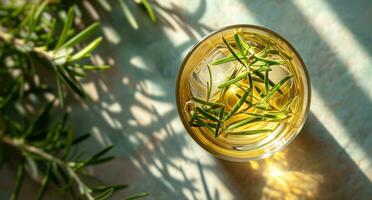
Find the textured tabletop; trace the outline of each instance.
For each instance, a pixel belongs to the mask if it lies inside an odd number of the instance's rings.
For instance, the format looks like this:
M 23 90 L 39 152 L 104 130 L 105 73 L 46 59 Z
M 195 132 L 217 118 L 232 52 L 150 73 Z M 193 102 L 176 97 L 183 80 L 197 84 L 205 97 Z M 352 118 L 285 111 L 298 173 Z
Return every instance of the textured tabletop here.
M 145 191 L 151 193 L 149 199 L 332 199 L 372 199 L 372 193 L 372 65 L 372 1 L 333 0 L 329 1 L 317 0 L 238 1 L 208 0 L 161 0 L 154 6 L 159 19 L 158 23 L 152 23 L 143 13 L 135 13 L 139 20 L 139 30 L 132 29 L 123 17 L 119 6 L 114 7 L 113 12 L 99 15 L 103 25 L 102 29 L 106 42 L 100 49 L 101 57 L 97 59 L 113 65 L 111 70 L 94 74 L 84 85 L 95 102 L 89 105 L 77 104 L 72 108 L 72 120 L 78 132 L 92 131 L 94 139 L 84 145 L 85 150 L 94 152 L 104 146 L 114 143 L 117 147 L 114 152 L 118 157 L 112 162 L 92 168 L 92 172 L 104 181 L 112 183 L 129 183 L 130 187 L 116 196 Z M 176 78 L 182 59 L 188 51 L 200 38 L 221 27 L 240 23 L 260 25 L 269 28 L 283 36 L 296 48 L 308 68 L 312 88 L 311 109 L 306 124 L 295 140 L 284 150 L 267 159 L 245 163 L 232 163 L 215 158 L 200 147 L 186 132 L 179 118 L 175 103 L 175 90 Z M 12 187 L 0 185 L 5 190 Z

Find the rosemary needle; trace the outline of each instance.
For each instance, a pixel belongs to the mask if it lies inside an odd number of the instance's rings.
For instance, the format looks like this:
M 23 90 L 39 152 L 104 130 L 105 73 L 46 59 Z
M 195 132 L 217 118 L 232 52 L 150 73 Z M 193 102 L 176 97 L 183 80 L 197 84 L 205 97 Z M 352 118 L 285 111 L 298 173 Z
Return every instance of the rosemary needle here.
M 283 94 L 281 88 L 293 75 L 286 76 L 275 84 L 270 78 L 271 65 L 286 65 L 288 57 L 282 55 L 284 50 L 279 48 L 277 45 L 271 42 L 259 44 L 254 42 L 247 43 L 238 33 L 234 35 L 235 44 L 230 44 L 223 36 L 222 39 L 230 53 L 223 58 L 217 59 L 211 62 L 212 65 L 217 65 L 232 61 L 236 61 L 241 65 L 236 67 L 231 75 L 223 82 L 217 86 L 217 91 L 212 93 L 212 89 L 213 77 L 211 71 L 211 65 L 207 64 L 209 79 L 206 84 L 207 95 L 206 99 L 192 97 L 193 102 L 203 105 L 200 107 L 196 106 L 189 122 L 190 126 L 206 128 L 212 132 L 216 138 L 222 133 L 230 135 L 250 135 L 273 132 L 273 129 L 262 129 L 242 130 L 241 127 L 257 122 L 274 123 L 281 122 L 292 116 L 291 110 L 289 108 L 296 99 L 291 97 L 284 105 L 277 107 L 278 105 L 267 102 L 276 92 Z M 224 99 L 229 97 L 224 94 L 229 90 L 231 85 L 237 86 L 240 90 L 234 92 L 238 100 L 232 107 L 226 107 L 229 103 Z M 275 53 L 276 58 L 269 57 Z M 245 103 L 244 109 L 240 109 Z M 231 116 L 237 116 L 238 120 Z M 231 123 L 230 118 L 234 119 Z M 274 59 L 280 57 L 282 59 Z M 254 88 L 257 92 L 253 92 Z M 214 101 L 210 101 L 213 97 Z M 262 44 L 268 44 L 267 46 Z
M 219 131 L 222 121 L 219 121 L 217 124 L 215 131 L 215 137 L 218 137 L 220 133 Z M 221 108 L 219 115 L 219 119 L 222 120 L 223 119 L 224 109 L 225 108 Z
M 273 131 L 272 129 L 257 129 L 255 130 L 249 130 L 241 131 L 229 132 L 226 134 L 233 135 L 251 135 L 265 133 L 269 133 Z
M 211 106 L 221 107 L 225 106 L 224 104 L 212 102 L 208 102 L 202 99 L 196 97 L 192 97 L 192 99 L 196 102 L 206 105 Z
M 201 108 L 200 107 L 196 107 L 196 110 L 202 115 L 208 119 L 212 120 L 213 121 L 220 121 L 219 119 L 212 115 L 207 112 Z
M 246 63 L 243 62 L 234 51 L 231 46 L 223 36 L 222 38 L 223 40 L 228 49 L 238 62 L 240 62 L 243 66 L 248 67 L 246 64 Z
M 280 87 L 290 79 L 294 76 L 292 75 L 290 75 L 285 77 L 277 83 L 271 90 L 261 101 L 262 102 L 266 102 L 274 93 L 280 89 Z
M 241 99 L 239 99 L 239 101 L 235 104 L 231 110 L 224 118 L 224 120 L 226 120 L 230 118 L 242 105 L 245 101 L 248 96 L 252 91 L 252 84 L 249 89 L 247 89 Z M 249 78 L 251 84 L 251 77 L 249 73 Z
M 209 83 L 207 80 L 207 101 L 208 103 L 210 98 L 212 87 L 212 75 L 211 71 L 210 66 L 211 65 L 207 64 L 207 67 L 209 75 Z
M 226 87 L 230 85 L 238 82 L 247 77 L 247 75 L 246 74 L 242 74 L 238 76 L 237 76 L 234 78 L 224 82 L 219 85 L 219 86 L 217 87 L 221 89 Z

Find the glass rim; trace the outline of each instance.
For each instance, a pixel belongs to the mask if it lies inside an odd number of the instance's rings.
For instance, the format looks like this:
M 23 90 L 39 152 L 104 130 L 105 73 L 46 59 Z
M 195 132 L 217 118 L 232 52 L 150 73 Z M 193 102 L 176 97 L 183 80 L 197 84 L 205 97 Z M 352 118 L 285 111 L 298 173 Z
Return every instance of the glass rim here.
M 257 160 L 265 158 L 270 156 L 277 152 L 282 150 L 294 140 L 302 129 L 306 121 L 308 114 L 310 110 L 311 96 L 311 86 L 309 74 L 306 66 L 302 58 L 298 52 L 290 42 L 279 34 L 274 31 L 264 27 L 256 25 L 248 24 L 232 24 L 234 25 L 225 26 L 221 28 L 215 30 L 201 38 L 198 42 L 191 47 L 186 55 L 183 59 L 179 68 L 177 77 L 176 82 L 176 92 L 175 90 L 177 109 L 179 117 L 180 116 L 182 123 L 184 127 L 188 133 L 202 148 L 210 153 L 214 156 L 226 160 L 238 162 L 244 162 L 252 160 Z M 229 156 L 213 151 L 196 136 L 196 134 L 192 134 L 191 128 L 183 115 L 182 111 L 182 107 L 179 96 L 180 88 L 180 80 L 184 70 L 186 64 L 190 57 L 199 46 L 208 39 L 213 36 L 217 34 L 226 30 L 235 29 L 237 28 L 248 28 L 260 30 L 268 33 L 278 38 L 286 44 L 293 52 L 298 59 L 300 63 L 306 79 L 306 83 L 304 80 L 304 84 L 307 88 L 307 98 L 306 105 L 303 118 L 295 133 L 287 140 L 287 142 L 278 148 L 265 153 L 259 156 L 246 158 L 236 158 Z

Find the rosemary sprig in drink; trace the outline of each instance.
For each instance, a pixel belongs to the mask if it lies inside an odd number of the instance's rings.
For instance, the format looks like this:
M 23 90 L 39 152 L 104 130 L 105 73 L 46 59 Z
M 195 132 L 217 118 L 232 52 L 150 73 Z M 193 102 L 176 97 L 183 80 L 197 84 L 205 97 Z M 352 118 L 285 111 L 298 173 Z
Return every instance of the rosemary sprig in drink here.
M 264 43 L 247 42 L 240 34 L 234 34 L 234 42 L 230 42 L 222 36 L 222 40 L 226 47 L 228 53 L 224 58 L 216 59 L 207 65 L 209 80 L 205 82 L 206 88 L 206 98 L 192 96 L 194 107 L 189 123 L 191 127 L 206 128 L 217 138 L 221 135 L 253 135 L 273 132 L 274 130 L 270 128 L 249 128 L 252 124 L 261 122 L 280 123 L 290 118 L 293 114 L 290 108 L 297 97 L 291 97 L 281 105 L 273 105 L 273 99 L 277 98 L 276 94 L 281 95 L 287 95 L 282 91 L 285 85 L 290 88 L 290 81 L 294 75 L 287 75 L 276 83 L 270 79 L 270 72 L 273 66 L 285 67 L 286 61 L 291 59 L 284 51 L 271 41 Z M 211 69 L 215 65 L 219 65 L 228 62 L 234 62 L 236 68 L 226 80 L 218 85 L 216 91 L 212 91 L 213 78 Z M 235 98 L 234 103 L 230 102 L 231 98 Z

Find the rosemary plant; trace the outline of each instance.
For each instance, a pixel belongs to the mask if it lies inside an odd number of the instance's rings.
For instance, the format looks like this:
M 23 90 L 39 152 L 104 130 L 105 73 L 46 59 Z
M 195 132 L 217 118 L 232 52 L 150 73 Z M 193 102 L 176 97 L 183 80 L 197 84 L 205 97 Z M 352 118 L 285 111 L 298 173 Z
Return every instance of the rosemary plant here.
M 290 108 L 294 101 L 296 101 L 296 97 L 292 97 L 285 105 L 280 108 L 271 104 L 270 101 L 276 93 L 283 95 L 282 86 L 292 79 L 293 75 L 286 76 L 276 83 L 270 79 L 269 73 L 274 65 L 285 65 L 287 61 L 291 59 L 285 52 L 279 51 L 275 44 L 268 40 L 264 42 L 267 46 L 250 41 L 245 41 L 240 34 L 234 34 L 234 42 L 228 42 L 223 36 L 222 39 L 229 53 L 225 57 L 212 61 L 212 66 L 230 62 L 234 62 L 238 65 L 230 76 L 222 83 L 217 86 L 217 92 L 211 96 L 211 87 L 213 80 L 210 65 L 207 65 L 209 76 L 209 80 L 206 84 L 207 97 L 204 99 L 192 96 L 195 108 L 192 112 L 189 124 L 194 127 L 200 127 L 208 129 L 216 137 L 222 134 L 231 135 L 249 135 L 265 133 L 269 133 L 273 131 L 272 129 L 241 129 L 241 127 L 258 122 L 282 122 L 293 115 Z M 232 92 L 238 99 L 234 105 L 227 105 L 225 101 L 227 91 L 232 89 L 239 92 Z M 271 55 L 276 55 L 275 60 Z M 230 121 L 234 117 L 236 118 Z
M 79 31 L 75 29 L 75 21 L 74 13 L 78 7 L 71 7 L 66 13 L 64 5 L 56 1 L 44 0 L 46 1 L 10 1 L 0 2 L 0 145 L 0 166 L 18 164 L 14 190 L 11 196 L 12 200 L 18 199 L 24 178 L 28 174 L 31 178 L 40 183 L 40 190 L 36 195 L 36 199 L 42 199 L 48 188 L 56 192 L 68 192 L 72 199 L 106 200 L 116 191 L 127 187 L 127 185 L 109 185 L 93 183 L 88 178 L 87 167 L 112 160 L 114 156 L 108 155 L 113 146 L 107 147 L 91 156 L 84 155 L 74 147 L 89 138 L 89 134 L 81 134 L 77 136 L 68 123 L 68 117 L 65 100 L 69 93 L 75 94 L 83 99 L 88 99 L 80 83 L 81 79 L 85 77 L 87 71 L 110 69 L 108 65 L 97 65 L 90 63 L 86 60 L 102 41 L 101 36 L 91 40 L 100 25 L 96 22 Z M 127 197 L 133 199 L 148 196 L 147 192 Z M 148 6 L 147 1 L 141 1 L 144 6 Z

